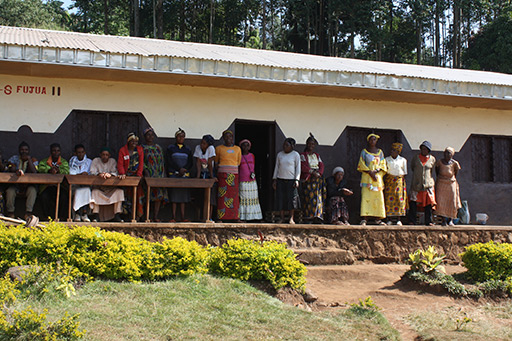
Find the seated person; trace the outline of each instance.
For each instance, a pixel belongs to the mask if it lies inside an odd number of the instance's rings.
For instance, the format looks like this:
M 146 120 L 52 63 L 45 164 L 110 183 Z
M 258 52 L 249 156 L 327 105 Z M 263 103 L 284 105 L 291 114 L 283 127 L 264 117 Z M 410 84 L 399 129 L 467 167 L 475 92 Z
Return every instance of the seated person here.
M 125 198 L 123 189 L 107 186 L 93 187 L 91 198 L 91 206 L 93 214 L 93 221 L 104 221 L 113 220 L 117 222 L 122 222 L 120 215 L 122 211 L 122 204 Z M 92 162 L 90 169 L 90 174 L 102 177 L 103 179 L 118 176 L 117 165 L 116 160 L 110 157 L 111 155 L 109 148 L 103 148 L 100 153 L 100 157 L 95 158 Z
M 330 214 L 329 223 L 339 225 L 349 225 L 349 215 L 348 208 L 343 197 L 354 194 L 349 189 L 345 188 L 347 182 L 344 178 L 344 169 L 341 167 L 335 167 L 332 173 L 332 176 L 327 179 L 327 195 Z
M 69 164 L 65 159 L 61 157 L 61 149 L 60 144 L 54 143 L 50 145 L 51 155 L 48 157 L 40 161 L 38 165 L 38 173 L 57 174 L 69 174 Z M 40 195 L 44 217 L 50 217 L 55 211 L 55 205 L 57 193 L 57 185 L 44 185 L 40 187 Z M 66 191 L 61 191 L 61 197 L 65 203 L 64 196 L 67 198 Z M 54 217 L 55 220 L 58 217 Z
M 79 186 L 75 188 L 74 193 L 73 209 L 75 212 L 75 221 L 78 222 L 82 221 L 87 222 L 91 222 L 86 212 L 91 201 L 91 191 L 89 186 Z M 92 160 L 88 158 L 85 151 L 85 147 L 81 144 L 77 144 L 75 147 L 75 155 L 70 158 L 69 165 L 69 174 L 74 175 L 88 175 L 91 167 Z
M 143 147 L 139 145 L 139 139 L 134 132 L 130 132 L 127 137 L 127 143 L 120 148 L 118 155 L 117 168 L 120 178 L 123 179 L 127 176 L 133 176 L 142 177 L 144 168 L 144 154 Z M 142 184 L 139 184 L 136 191 L 136 202 L 127 201 L 125 205 L 131 202 L 131 207 L 127 207 L 127 211 L 135 210 L 137 219 L 141 218 L 143 214 L 143 200 L 144 194 Z M 130 198 L 132 198 L 133 192 L 133 188 L 126 189 L 126 195 Z
M 33 210 L 37 195 L 36 185 L 27 185 L 22 184 L 18 185 L 12 185 L 7 188 L 6 193 L 6 200 L 7 216 L 14 218 L 15 204 L 16 195 L 19 193 L 25 194 L 26 196 L 25 220 L 32 215 Z M 30 146 L 24 141 L 20 143 L 18 150 L 18 154 L 13 156 L 8 160 L 7 171 L 15 173 L 19 176 L 22 176 L 26 173 L 37 173 L 36 167 L 38 161 L 30 156 Z

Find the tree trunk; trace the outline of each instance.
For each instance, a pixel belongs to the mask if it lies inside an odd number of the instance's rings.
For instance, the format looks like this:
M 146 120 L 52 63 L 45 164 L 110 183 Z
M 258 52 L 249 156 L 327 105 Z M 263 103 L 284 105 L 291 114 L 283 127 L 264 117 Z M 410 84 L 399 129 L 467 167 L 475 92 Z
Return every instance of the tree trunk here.
M 109 7 L 108 0 L 104 0 L 104 34 L 107 35 L 109 34 Z
M 139 37 L 140 35 L 140 27 L 139 4 L 139 0 L 132 0 L 133 12 L 133 30 L 134 36 Z
M 416 50 L 416 64 L 420 65 L 421 63 L 422 42 L 421 26 L 420 22 L 420 18 L 417 18 L 416 21 L 416 37 L 417 43 Z
M 261 33 L 262 37 L 262 47 L 265 51 L 266 47 L 266 1 L 268 0 L 262 0 L 262 29 Z
M 181 41 L 185 41 L 185 31 L 186 27 L 185 16 L 185 1 L 181 1 L 180 14 L 180 25 L 179 40 Z
M 325 29 L 324 10 L 325 2 L 324 0 L 320 0 L 319 2 L 319 6 L 318 25 L 317 36 L 318 34 L 318 41 L 317 50 L 316 54 L 321 55 L 325 55 L 324 47 L 325 33 Z
M 394 13 L 394 9 L 393 0 L 388 1 L 389 7 L 389 15 L 388 19 L 389 25 L 389 35 L 390 39 L 389 54 L 389 61 L 394 62 L 395 62 L 395 44 L 393 35 L 394 33 L 393 23 Z
M 210 5 L 210 14 L 209 33 L 209 43 L 212 44 L 213 42 L 213 30 L 214 12 L 214 0 L 211 0 Z
M 350 39 L 350 56 L 351 58 L 355 58 L 355 41 L 354 43 L 355 37 L 355 32 L 351 32 Z
M 454 21 L 453 25 L 454 29 L 453 36 L 453 67 L 455 68 L 459 68 L 460 66 L 460 30 L 460 8 L 457 3 L 457 1 L 454 1 L 453 8 L 454 19 L 452 20 Z
M 439 67 L 440 63 L 440 11 L 439 7 L 440 5 L 440 1 L 436 0 L 435 5 L 435 42 L 434 61 L 434 65 Z
M 159 39 L 163 39 L 164 37 L 164 22 L 163 18 L 164 14 L 163 7 L 163 0 L 157 0 L 156 7 L 156 18 L 157 34 L 157 38 Z

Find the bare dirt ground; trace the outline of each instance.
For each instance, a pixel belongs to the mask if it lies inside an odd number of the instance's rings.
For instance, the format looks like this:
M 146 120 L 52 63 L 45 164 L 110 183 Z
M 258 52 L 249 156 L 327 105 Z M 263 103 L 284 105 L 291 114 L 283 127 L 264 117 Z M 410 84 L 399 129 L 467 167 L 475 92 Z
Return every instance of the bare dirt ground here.
M 477 304 L 473 301 L 460 299 L 454 299 L 449 296 L 418 292 L 418 288 L 400 281 L 401 276 L 411 267 L 407 265 L 391 264 L 365 264 L 367 263 L 342 266 L 308 266 L 307 287 L 318 296 L 317 307 L 321 309 L 333 309 L 330 307 L 346 307 L 352 303 L 358 303 L 360 299 L 370 296 L 391 324 L 395 328 L 401 333 L 403 340 L 413 340 L 418 338 L 417 333 L 405 322 L 404 317 L 416 311 L 427 310 L 433 311 L 449 307 L 465 307 Z M 458 266 L 446 266 L 447 273 L 465 272 L 465 268 Z

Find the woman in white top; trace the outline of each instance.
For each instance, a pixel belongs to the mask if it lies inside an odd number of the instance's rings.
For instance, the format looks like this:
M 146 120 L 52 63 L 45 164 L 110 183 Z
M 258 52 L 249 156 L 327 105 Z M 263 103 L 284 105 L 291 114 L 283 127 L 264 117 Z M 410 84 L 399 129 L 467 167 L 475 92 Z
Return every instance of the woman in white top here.
M 74 194 L 73 209 L 75 212 L 75 216 L 74 221 L 79 222 L 81 221 L 86 222 L 91 222 L 87 214 L 87 209 L 91 201 L 91 190 L 89 186 L 74 186 Z M 77 144 L 74 149 L 76 154 L 69 159 L 69 175 L 86 175 L 90 174 L 90 171 L 92 160 L 87 157 L 85 147 L 81 144 Z
M 284 221 L 284 217 L 285 211 L 289 211 L 290 218 L 289 221 L 290 224 L 295 224 L 293 217 L 294 210 L 300 209 L 300 204 L 298 192 L 299 181 L 301 173 L 301 163 L 299 153 L 294 150 L 296 141 L 292 138 L 286 138 L 283 144 L 283 151 L 279 152 L 276 159 L 276 163 L 273 176 L 273 187 L 276 192 L 276 204 L 277 208 L 280 212 L 281 222 Z
M 199 145 L 196 146 L 193 156 L 195 161 L 196 167 L 196 178 L 206 179 L 215 178 L 214 171 L 214 160 L 216 155 L 215 150 L 214 144 L 215 140 L 212 135 L 204 135 Z M 216 183 L 212 188 L 211 192 L 210 203 L 209 210 L 210 208 L 210 218 L 213 213 L 213 206 L 216 205 Z M 212 223 L 215 221 L 211 220 L 208 222 Z
M 405 177 L 407 174 L 407 160 L 399 155 L 404 145 L 400 143 L 393 143 L 390 156 L 386 157 L 387 169 L 387 173 L 384 177 L 384 183 L 385 187 L 384 191 L 386 214 L 388 221 L 388 225 L 392 225 L 392 220 L 396 218 L 396 225 L 402 225 L 400 218 L 406 215 L 407 205 L 408 201 L 407 196 Z

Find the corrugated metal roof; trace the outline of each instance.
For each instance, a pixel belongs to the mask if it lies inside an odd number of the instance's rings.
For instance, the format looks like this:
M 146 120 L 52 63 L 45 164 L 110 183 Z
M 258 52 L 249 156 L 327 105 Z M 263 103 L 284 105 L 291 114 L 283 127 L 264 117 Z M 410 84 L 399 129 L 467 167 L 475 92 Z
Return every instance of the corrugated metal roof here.
M 344 72 L 394 76 L 408 78 L 417 78 L 437 80 L 452 82 L 461 82 L 512 86 L 512 75 L 489 72 L 392 63 L 380 62 L 302 54 L 216 45 L 141 38 L 98 35 L 80 33 L 0 26 L 0 44 L 68 49 L 107 53 L 149 56 L 159 56 L 219 61 L 288 69 L 297 69 L 319 71 Z

